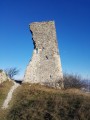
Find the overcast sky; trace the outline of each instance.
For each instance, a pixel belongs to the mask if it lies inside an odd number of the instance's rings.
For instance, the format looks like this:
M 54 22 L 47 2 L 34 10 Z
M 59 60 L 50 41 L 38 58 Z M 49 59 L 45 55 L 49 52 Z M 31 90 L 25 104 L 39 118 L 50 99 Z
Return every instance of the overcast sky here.
M 0 0 L 0 69 L 5 69 L 11 67 L 16 67 L 20 69 L 20 73 L 18 77 L 18 78 L 22 78 L 24 74 L 26 67 L 28 64 L 32 56 L 33 48 L 32 36 L 29 30 L 29 24 L 33 22 L 45 21 L 54 20 L 56 24 L 57 35 L 60 54 L 62 65 L 63 72 L 79 74 L 83 76 L 83 77 L 90 78 L 90 0 Z

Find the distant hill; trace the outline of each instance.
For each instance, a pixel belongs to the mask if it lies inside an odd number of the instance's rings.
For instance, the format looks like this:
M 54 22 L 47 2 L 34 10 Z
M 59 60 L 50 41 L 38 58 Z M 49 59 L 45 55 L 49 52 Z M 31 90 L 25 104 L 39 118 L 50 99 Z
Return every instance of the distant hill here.
M 90 120 L 90 94 L 83 93 L 83 92 L 78 89 L 73 89 L 61 90 L 47 87 L 36 84 L 30 85 L 32 84 L 23 84 L 19 87 L 18 87 L 13 96 L 13 98 L 8 109 L 6 110 L 1 110 L 0 108 L 0 120 Z M 0 87 L 0 90 L 4 87 L 5 90 L 10 83 L 8 81 L 8 84 L 5 83 L 4 82 L 2 87 Z M 1 97 L 0 95 L 0 99 L 2 99 L 2 95 Z M 0 94 L 1 95 L 1 92 Z

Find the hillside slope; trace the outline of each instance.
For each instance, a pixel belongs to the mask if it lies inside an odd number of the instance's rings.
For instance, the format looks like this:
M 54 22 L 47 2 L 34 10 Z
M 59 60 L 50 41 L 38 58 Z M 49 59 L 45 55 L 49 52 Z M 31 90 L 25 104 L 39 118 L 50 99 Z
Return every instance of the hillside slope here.
M 88 94 L 83 93 L 76 89 L 60 90 L 55 89 L 46 87 L 45 86 L 41 86 L 37 84 L 38 85 L 23 84 L 22 86 L 18 87 L 14 95 L 8 110 L 0 110 L 0 120 L 90 120 L 90 95 Z
M 5 100 L 8 93 L 11 87 L 14 83 L 12 81 L 6 80 L 8 81 L 4 81 L 1 85 L 0 83 L 0 109 L 4 101 Z

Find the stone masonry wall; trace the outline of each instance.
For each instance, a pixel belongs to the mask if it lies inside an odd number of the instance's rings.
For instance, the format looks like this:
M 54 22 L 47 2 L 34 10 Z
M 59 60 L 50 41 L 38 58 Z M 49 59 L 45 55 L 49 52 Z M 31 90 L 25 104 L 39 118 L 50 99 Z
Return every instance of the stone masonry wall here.
M 27 67 L 24 78 L 24 82 L 35 83 L 51 83 L 56 82 L 61 79 L 63 78 L 63 76 L 61 64 L 59 52 L 58 47 L 56 36 L 55 24 L 54 21 L 51 21 L 47 22 L 35 22 L 30 25 L 30 30 L 32 34 L 33 37 L 34 49 L 32 58 L 28 66 Z
M 3 70 L 0 70 L 0 84 L 4 82 L 5 81 L 9 80 L 10 82 L 10 79 Z

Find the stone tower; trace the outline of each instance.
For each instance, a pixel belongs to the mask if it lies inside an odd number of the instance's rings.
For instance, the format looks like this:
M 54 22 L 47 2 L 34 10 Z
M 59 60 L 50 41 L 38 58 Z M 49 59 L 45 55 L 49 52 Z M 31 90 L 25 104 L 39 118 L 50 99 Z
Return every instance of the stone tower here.
M 27 67 L 24 78 L 24 80 L 23 82 L 35 83 L 39 83 L 43 84 L 45 83 L 49 84 L 53 84 L 57 82 L 61 79 L 61 83 L 62 81 L 63 76 L 62 69 L 60 59 L 60 57 L 58 47 L 56 36 L 55 24 L 54 21 L 51 21 L 47 22 L 35 22 L 30 25 L 30 30 L 32 34 L 32 37 L 34 45 L 34 49 L 32 58 L 28 66 Z

